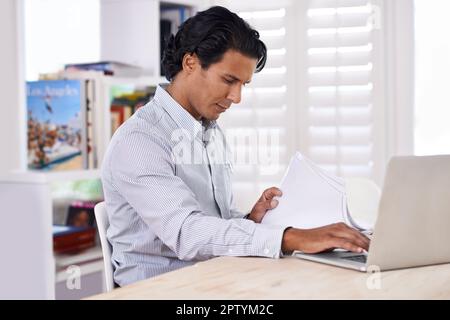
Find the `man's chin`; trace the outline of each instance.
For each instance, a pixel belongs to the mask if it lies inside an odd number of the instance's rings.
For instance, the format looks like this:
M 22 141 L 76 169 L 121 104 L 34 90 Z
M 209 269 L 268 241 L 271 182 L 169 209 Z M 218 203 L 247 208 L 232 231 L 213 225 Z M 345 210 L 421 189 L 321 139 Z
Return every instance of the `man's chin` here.
M 207 116 L 203 117 L 205 119 L 209 121 L 215 121 L 220 117 L 220 113 L 216 113 L 218 114 L 211 114 Z

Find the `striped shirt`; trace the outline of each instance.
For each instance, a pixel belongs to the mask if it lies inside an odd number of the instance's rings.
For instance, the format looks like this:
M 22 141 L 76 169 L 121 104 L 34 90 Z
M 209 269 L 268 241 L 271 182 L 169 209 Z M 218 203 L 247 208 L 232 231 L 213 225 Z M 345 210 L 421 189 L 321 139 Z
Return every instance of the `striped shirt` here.
M 116 131 L 110 143 L 102 165 L 102 180 L 107 212 L 110 222 L 107 237 L 113 248 L 112 258 L 115 282 L 121 286 L 177 269 L 216 256 L 260 256 L 274 258 L 280 257 L 284 227 L 257 224 L 246 218 L 244 214 L 234 208 L 231 185 L 231 174 L 232 168 L 224 135 L 216 122 L 198 121 L 174 100 L 163 87 L 158 86 L 154 97 L 148 104 L 141 108 Z

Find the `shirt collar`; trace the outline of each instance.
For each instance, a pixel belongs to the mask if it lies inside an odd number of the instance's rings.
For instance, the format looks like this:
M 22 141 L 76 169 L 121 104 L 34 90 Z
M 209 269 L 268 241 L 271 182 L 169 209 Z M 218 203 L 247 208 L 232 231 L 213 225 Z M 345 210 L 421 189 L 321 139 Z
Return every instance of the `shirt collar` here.
M 154 98 L 159 105 L 163 107 L 168 114 L 175 122 L 180 128 L 186 130 L 195 137 L 198 137 L 199 133 L 201 138 L 204 133 L 207 130 L 215 128 L 217 125 L 216 121 L 212 120 L 204 120 L 200 121 L 196 119 L 175 100 L 166 90 L 168 84 L 162 84 L 157 87 Z

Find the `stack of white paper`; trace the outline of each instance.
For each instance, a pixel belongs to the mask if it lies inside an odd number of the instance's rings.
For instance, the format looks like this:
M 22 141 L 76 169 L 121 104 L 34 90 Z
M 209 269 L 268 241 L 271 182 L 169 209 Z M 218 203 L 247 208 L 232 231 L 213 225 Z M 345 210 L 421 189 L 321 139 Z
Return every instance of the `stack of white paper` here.
M 289 225 L 294 227 L 306 229 L 319 227 L 339 222 L 343 222 L 359 229 L 363 229 L 370 228 L 367 223 L 356 224 L 354 219 L 351 218 L 348 212 L 347 193 L 345 180 L 330 173 L 320 168 L 311 161 L 297 152 L 291 161 L 280 187 L 283 193 L 282 197 L 278 198 L 279 204 L 276 208 L 267 212 L 261 223 L 284 226 Z M 357 209 L 361 208 L 361 202 L 358 202 Z

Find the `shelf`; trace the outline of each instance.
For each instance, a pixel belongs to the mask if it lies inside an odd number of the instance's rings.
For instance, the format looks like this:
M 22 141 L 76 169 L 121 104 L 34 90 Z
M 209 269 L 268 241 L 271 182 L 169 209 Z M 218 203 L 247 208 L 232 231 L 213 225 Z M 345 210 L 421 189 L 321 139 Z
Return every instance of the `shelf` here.
M 109 85 L 124 85 L 145 86 L 155 86 L 160 84 L 161 83 L 167 83 L 167 80 L 163 77 L 142 77 L 132 78 L 116 77 L 110 76 L 112 77 L 106 77 L 104 78 L 104 82 Z
M 194 7 L 199 5 L 200 3 L 201 5 L 201 1 L 195 0 L 161 0 L 160 3 L 161 4 L 171 4 L 178 5 L 189 6 Z
M 88 180 L 91 179 L 100 179 L 101 173 L 99 169 L 93 170 L 79 170 L 67 171 L 49 172 L 27 171 L 17 171 L 6 175 L 0 176 L 0 181 L 14 183 L 48 183 L 62 181 Z
M 69 266 L 75 265 L 80 267 L 81 275 L 85 276 L 84 275 L 96 272 L 103 271 L 103 256 L 102 251 L 100 246 L 96 246 L 77 254 L 59 254 L 55 255 L 55 268 L 56 270 L 55 283 L 67 280 L 69 275 L 66 271 Z
M 80 268 L 80 272 L 81 276 L 84 276 L 92 273 L 99 272 L 103 272 L 104 267 L 103 260 L 96 260 L 98 261 L 94 261 L 83 264 L 78 265 Z M 55 277 L 55 283 L 59 283 L 60 282 L 65 281 L 69 278 L 70 274 L 66 272 L 65 268 L 64 270 L 57 271 Z
M 85 250 L 77 254 L 55 254 L 55 259 L 56 269 L 64 268 L 71 265 L 76 264 L 81 264 L 101 259 L 103 258 L 102 251 L 100 246 L 96 246 Z

